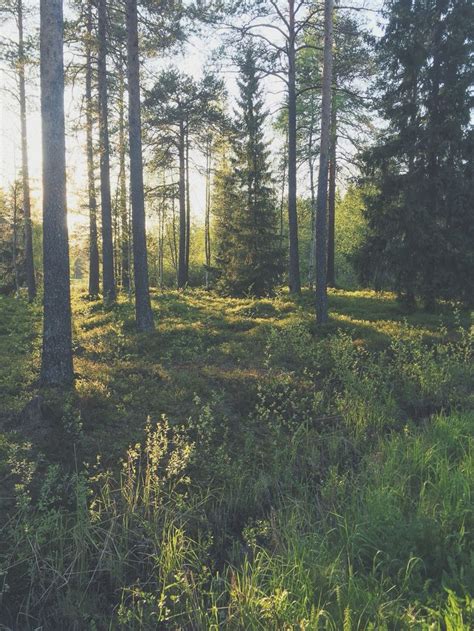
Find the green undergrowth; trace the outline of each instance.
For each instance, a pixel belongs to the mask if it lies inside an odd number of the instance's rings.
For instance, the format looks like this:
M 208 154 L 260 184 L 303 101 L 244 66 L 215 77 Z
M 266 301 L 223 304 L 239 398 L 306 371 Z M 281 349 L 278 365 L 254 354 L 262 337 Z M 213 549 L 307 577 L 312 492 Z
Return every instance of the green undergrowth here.
M 203 291 L 154 293 L 155 333 L 144 335 L 135 333 L 132 304 L 124 299 L 109 309 L 79 293 L 74 296 L 75 391 L 69 393 L 41 392 L 41 432 L 22 407 L 38 394 L 39 310 L 19 301 L 2 299 L 2 354 L 11 361 L 0 368 L 2 388 L 0 567 L 0 622 L 8 629 L 275 629 L 472 629 L 474 625 L 474 394 L 473 340 L 468 315 L 443 305 L 438 314 L 402 313 L 392 294 L 332 291 L 330 323 L 321 330 L 314 326 L 310 293 L 295 302 L 285 291 L 270 300 L 225 299 Z

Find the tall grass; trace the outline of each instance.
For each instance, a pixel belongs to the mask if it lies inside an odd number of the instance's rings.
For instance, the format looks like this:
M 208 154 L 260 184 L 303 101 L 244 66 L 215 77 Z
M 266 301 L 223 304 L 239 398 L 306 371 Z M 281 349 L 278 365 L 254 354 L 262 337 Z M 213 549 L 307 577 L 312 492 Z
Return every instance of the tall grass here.
M 130 447 L 120 465 L 111 471 L 98 463 L 66 470 L 58 465 L 35 468 L 19 453 L 14 461 L 16 508 L 2 525 L 0 556 L 0 621 L 6 629 L 203 629 L 256 630 L 469 629 L 474 627 L 474 439 L 472 334 L 460 331 L 456 336 L 439 331 L 439 343 L 425 342 L 415 331 L 403 327 L 387 349 L 375 353 L 341 332 L 318 341 L 302 323 L 268 333 L 265 372 L 259 383 L 254 410 L 237 424 L 223 413 L 219 392 L 204 401 L 195 397 L 194 412 L 185 425 L 173 425 L 165 418 L 147 425 L 142 441 Z M 74 415 L 67 406 L 64 417 L 69 432 Z

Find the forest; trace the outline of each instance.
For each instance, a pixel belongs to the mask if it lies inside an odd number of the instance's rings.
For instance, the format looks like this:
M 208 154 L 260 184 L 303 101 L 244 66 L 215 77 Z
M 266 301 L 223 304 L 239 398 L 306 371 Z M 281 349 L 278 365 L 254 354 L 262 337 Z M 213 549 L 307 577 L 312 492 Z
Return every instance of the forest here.
M 470 631 L 474 626 L 474 6 L 471 0 L 0 0 L 0 629 L 7 631 L 393 631 Z

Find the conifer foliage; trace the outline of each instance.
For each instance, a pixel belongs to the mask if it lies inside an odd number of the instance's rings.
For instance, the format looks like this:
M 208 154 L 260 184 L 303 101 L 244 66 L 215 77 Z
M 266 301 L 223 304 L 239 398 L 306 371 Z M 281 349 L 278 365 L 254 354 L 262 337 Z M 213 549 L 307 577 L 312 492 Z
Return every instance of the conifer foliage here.
M 474 239 L 472 213 L 474 201 L 472 183 L 472 157 L 473 139 L 471 121 L 473 69 L 472 60 L 474 10 L 470 0 L 432 0 L 425 2 L 407 2 L 403 0 L 392 0 L 388 5 L 388 22 L 386 31 L 378 46 L 379 59 L 382 70 L 379 81 L 381 114 L 389 123 L 378 142 L 365 156 L 365 179 L 371 186 L 367 202 L 369 233 L 359 256 L 359 264 L 364 282 L 381 275 L 409 302 L 420 296 L 427 307 L 432 307 L 436 298 L 473 300 L 474 288 L 472 282 L 474 265 L 472 243 Z
M 257 70 L 255 52 L 249 47 L 242 52 L 239 62 L 240 71 L 238 108 L 231 140 L 232 154 L 228 165 L 226 156 L 216 179 L 216 195 L 220 203 L 214 205 L 216 217 L 216 235 L 218 243 L 217 261 L 220 267 L 219 285 L 221 290 L 236 295 L 251 294 L 261 296 L 271 293 L 281 274 L 283 261 L 277 230 L 277 212 L 269 160 L 270 153 L 264 135 L 264 127 L 267 114 L 264 109 L 264 103 Z

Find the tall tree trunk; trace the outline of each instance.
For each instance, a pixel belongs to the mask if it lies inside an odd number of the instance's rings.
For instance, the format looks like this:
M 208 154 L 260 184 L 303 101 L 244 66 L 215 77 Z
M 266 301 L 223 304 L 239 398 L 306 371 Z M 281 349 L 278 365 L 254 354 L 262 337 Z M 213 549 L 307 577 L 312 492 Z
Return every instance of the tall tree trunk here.
M 92 24 L 92 4 L 93 0 L 88 0 L 87 13 L 86 60 L 86 133 L 87 157 L 89 213 L 89 297 L 96 298 L 99 294 L 99 258 L 98 241 L 97 218 L 97 203 L 95 181 L 94 156 L 93 135 L 93 122 L 95 105 L 92 95 L 92 81 L 93 77 L 92 58 L 92 39 L 93 35 Z
M 130 274 L 129 277 L 129 290 L 128 292 L 130 300 L 134 291 L 134 270 L 132 234 L 132 208 L 129 200 L 128 207 L 128 224 L 129 232 L 128 230 L 129 237 L 128 258 Z
M 178 271 L 178 289 L 184 288 L 186 284 L 186 194 L 185 171 L 185 133 L 184 124 L 180 123 L 179 145 L 178 149 L 179 157 L 179 248 Z
M 331 132 L 330 151 L 329 174 L 328 211 L 328 252 L 327 275 L 327 283 L 329 287 L 336 287 L 335 261 L 335 215 L 336 193 L 336 178 L 337 170 L 336 159 L 337 137 L 337 111 L 334 97 L 333 99 L 331 113 Z
M 71 384 L 73 380 L 69 257 L 66 194 L 65 134 L 64 105 L 63 26 L 63 0 L 40 0 L 40 58 L 43 171 L 43 254 L 44 276 L 44 309 L 41 378 L 43 385 L 47 386 Z
M 100 153 L 101 199 L 102 234 L 103 297 L 106 303 L 112 302 L 116 299 L 112 222 L 111 186 L 110 181 L 110 150 L 109 141 L 108 118 L 107 57 L 107 13 L 106 0 L 98 0 L 98 67 L 99 101 Z
M 161 219 L 160 232 L 160 272 L 159 277 L 160 289 L 164 289 L 164 255 L 165 233 L 166 207 L 166 202 L 164 202 Z
M 189 264 L 190 250 L 191 228 L 191 213 L 190 190 L 189 167 L 189 138 L 188 125 L 186 126 L 185 147 L 185 164 L 186 172 L 185 170 L 186 190 L 186 284 L 189 280 Z
M 12 261 L 15 284 L 15 297 L 18 297 L 20 288 L 20 282 L 18 264 L 18 184 L 16 180 L 12 187 L 13 214 L 12 221 Z
M 119 70 L 120 74 L 119 85 L 119 158 L 120 162 L 119 181 L 120 192 L 119 197 L 120 218 L 121 226 L 121 273 L 122 289 L 127 292 L 130 290 L 130 267 L 129 256 L 130 240 L 128 216 L 127 199 L 126 170 L 126 152 L 125 129 L 125 86 L 123 70 L 125 60 L 122 58 L 122 64 Z
M 19 41 L 18 42 L 18 68 L 21 132 L 22 176 L 23 198 L 24 233 L 25 243 L 25 262 L 28 296 L 30 303 L 36 296 L 36 284 L 34 262 L 30 196 L 29 173 L 27 128 L 26 105 L 25 71 L 24 31 L 23 20 L 23 4 L 22 0 L 17 0 L 17 17 Z
M 168 226 L 168 235 L 170 251 L 172 264 L 175 271 L 176 277 L 176 281 L 178 282 L 178 260 L 177 249 L 178 251 L 176 232 L 176 219 L 175 198 L 173 194 L 172 201 L 172 213 L 171 230 L 171 234 Z
M 295 16 L 295 0 L 289 0 L 289 11 L 288 70 L 288 209 L 289 231 L 289 288 L 292 293 L 299 294 L 301 290 L 298 241 L 297 194 L 297 143 L 296 132 L 297 128 L 296 109 L 296 39 Z
M 315 241 L 316 234 L 315 227 L 316 224 L 315 219 L 315 199 L 316 201 L 315 186 L 314 161 L 312 158 L 309 163 L 310 190 L 311 206 L 311 238 L 308 268 L 308 286 L 311 290 L 315 285 L 315 248 L 316 250 Z
M 167 201 L 166 180 L 166 172 L 163 168 L 162 177 L 162 184 L 163 190 L 159 213 L 158 250 L 158 272 L 160 289 L 163 289 L 164 283 L 164 248 L 165 226 Z
M 209 274 L 211 263 L 211 246 L 210 223 L 211 199 L 211 177 L 212 155 L 212 137 L 208 136 L 206 144 L 206 179 L 205 202 L 205 263 L 206 267 L 205 274 L 205 285 L 207 289 L 209 286 Z
M 318 182 L 318 191 L 316 211 L 316 251 L 315 255 L 316 267 L 316 319 L 318 324 L 322 324 L 328 321 L 327 288 L 327 202 L 328 180 L 328 168 L 330 147 L 331 123 L 331 96 L 333 57 L 333 22 L 334 0 L 325 0 L 325 25 L 322 98 L 321 121 L 320 160 Z
M 114 202 L 112 208 L 112 217 L 114 256 L 114 275 L 117 280 L 121 278 L 121 241 L 120 218 L 120 173 L 118 178 Z
M 283 245 L 284 229 L 284 212 L 285 190 L 285 186 L 287 179 L 288 150 L 288 132 L 285 139 L 285 144 L 283 150 L 283 155 L 281 169 L 281 180 L 282 184 L 281 193 L 280 207 L 279 226 L 279 235 L 280 247 L 284 246 Z
M 308 273 L 308 285 L 311 290 L 313 288 L 315 280 L 315 199 L 314 164 L 313 152 L 314 126 L 315 122 L 314 117 L 314 102 L 311 103 L 311 113 L 310 126 L 307 151 L 308 149 L 308 160 L 310 183 L 311 207 L 311 240 L 309 256 Z
M 150 299 L 149 286 L 144 195 L 142 146 L 141 131 L 140 75 L 137 12 L 137 0 L 127 0 L 126 11 L 128 66 L 129 118 L 130 183 L 132 208 L 132 221 L 136 319 L 138 330 L 143 331 L 153 330 L 154 325 Z
M 431 72 L 431 82 L 429 115 L 430 139 L 429 143 L 427 168 L 428 174 L 431 214 L 434 222 L 438 221 L 439 211 L 439 204 L 442 193 L 440 185 L 438 157 L 440 141 L 439 124 L 439 99 L 441 62 L 440 58 L 444 23 L 442 18 L 443 8 L 447 3 L 443 0 L 436 0 L 435 8 L 437 24 L 434 30 L 432 47 L 433 53 Z M 436 267 L 431 262 L 433 254 L 428 251 L 426 258 L 427 264 L 423 294 L 424 307 L 428 311 L 434 311 L 436 304 L 436 293 L 435 289 Z

